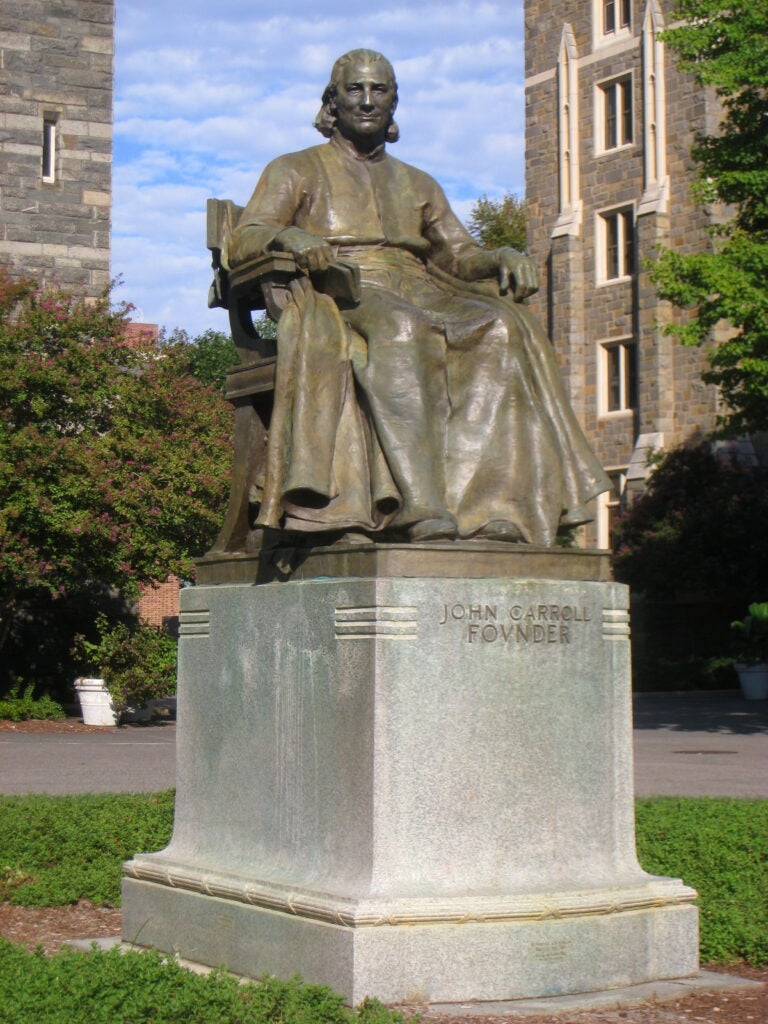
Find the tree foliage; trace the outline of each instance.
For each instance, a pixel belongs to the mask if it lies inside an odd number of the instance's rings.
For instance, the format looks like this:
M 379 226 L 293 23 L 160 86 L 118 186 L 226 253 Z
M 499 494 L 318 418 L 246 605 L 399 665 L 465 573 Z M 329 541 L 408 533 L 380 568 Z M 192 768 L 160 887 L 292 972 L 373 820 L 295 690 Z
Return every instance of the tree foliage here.
M 768 532 L 763 525 L 768 521 L 768 471 L 716 456 L 709 444 L 672 450 L 662 458 L 650 477 L 647 489 L 623 514 L 617 526 L 613 568 L 617 579 L 649 597 L 666 598 L 693 593 L 704 600 L 737 598 L 745 607 L 749 600 L 765 600 L 768 577 Z
M 221 331 L 208 328 L 195 338 L 188 347 L 187 354 L 189 373 L 198 380 L 207 385 L 213 385 L 224 391 L 226 372 L 238 364 L 239 358 L 231 336 Z M 176 336 L 178 341 L 185 342 L 187 338 Z
M 189 372 L 197 379 L 208 385 L 213 385 L 224 391 L 227 371 L 237 366 L 240 362 L 238 351 L 230 334 L 209 328 L 190 341 L 184 332 L 178 331 L 171 336 L 171 340 L 187 345 L 186 349 Z M 277 325 L 264 312 L 253 319 L 254 330 L 263 338 L 275 339 L 277 335 Z
M 522 252 L 526 247 L 526 225 L 524 201 L 508 192 L 500 199 L 495 201 L 484 194 L 473 204 L 467 228 L 479 244 L 485 248 L 492 249 L 508 246 Z
M 21 293 L 4 272 L 0 276 L 0 645 L 29 596 L 43 592 L 55 596 L 99 584 L 131 595 L 140 583 L 164 579 L 169 573 L 190 576 L 193 557 L 204 552 L 214 538 L 223 513 L 231 453 L 231 412 L 219 393 L 189 374 L 187 346 L 178 342 L 158 349 L 125 343 L 126 309 L 111 310 L 107 298 L 92 304 L 57 291 L 42 293 L 28 286 Z
M 667 328 L 685 344 L 697 346 L 710 339 L 712 330 L 725 322 L 731 329 L 731 336 L 714 347 L 704 381 L 718 385 L 728 410 L 721 420 L 723 432 L 733 435 L 768 429 L 768 7 L 764 4 L 736 0 L 726 6 L 716 0 L 678 0 L 673 16 L 684 23 L 663 33 L 663 37 L 677 53 L 680 68 L 693 74 L 700 85 L 714 87 L 722 103 L 723 118 L 717 135 L 700 135 L 691 153 L 699 165 L 694 194 L 702 204 L 728 203 L 728 219 L 712 228 L 712 251 L 685 255 L 665 249 L 650 273 L 662 298 L 689 312 L 688 318 Z

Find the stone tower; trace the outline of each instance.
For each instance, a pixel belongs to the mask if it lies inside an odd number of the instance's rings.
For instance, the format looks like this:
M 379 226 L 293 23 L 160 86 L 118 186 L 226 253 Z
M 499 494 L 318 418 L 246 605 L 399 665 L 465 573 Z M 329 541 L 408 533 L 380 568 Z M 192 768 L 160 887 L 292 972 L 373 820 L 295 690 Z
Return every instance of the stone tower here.
M 716 97 L 676 70 L 673 56 L 657 38 L 671 5 L 653 0 L 525 0 L 527 201 L 530 252 L 542 272 L 542 288 L 536 301 L 557 351 L 575 409 L 599 457 L 616 483 L 616 494 L 605 497 L 598 512 L 597 543 L 609 546 L 611 513 L 628 491 L 643 488 L 649 450 L 671 447 L 715 426 L 716 391 L 700 382 L 707 355 L 664 336 L 660 326 L 672 313 L 656 296 L 644 265 L 659 243 L 687 252 L 707 246 L 709 214 L 692 202 L 690 148 L 697 131 L 712 131 L 719 120 Z
M 110 239 L 114 0 L 10 0 L 0 10 L 0 260 L 44 283 L 56 283 L 85 295 L 96 296 L 110 281 Z

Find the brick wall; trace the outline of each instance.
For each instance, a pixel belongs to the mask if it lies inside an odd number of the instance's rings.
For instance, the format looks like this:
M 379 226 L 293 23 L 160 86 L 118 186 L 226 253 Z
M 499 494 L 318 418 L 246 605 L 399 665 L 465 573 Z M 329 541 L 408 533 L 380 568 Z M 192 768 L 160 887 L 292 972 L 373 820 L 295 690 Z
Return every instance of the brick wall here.
M 138 616 L 140 620 L 150 625 L 163 628 L 170 633 L 174 633 L 178 630 L 179 610 L 179 594 L 180 584 L 177 577 L 171 576 L 165 581 L 155 586 L 149 586 L 143 587 L 138 603 Z
M 110 235 L 114 0 L 4 0 L 0 8 L 0 259 L 46 283 L 56 283 L 88 295 L 97 296 L 110 281 Z M 45 121 L 55 124 L 51 162 L 52 181 L 43 180 Z
M 159 325 L 132 321 L 126 321 L 124 327 L 124 333 L 126 341 L 131 346 L 152 344 L 157 345 L 159 338 Z

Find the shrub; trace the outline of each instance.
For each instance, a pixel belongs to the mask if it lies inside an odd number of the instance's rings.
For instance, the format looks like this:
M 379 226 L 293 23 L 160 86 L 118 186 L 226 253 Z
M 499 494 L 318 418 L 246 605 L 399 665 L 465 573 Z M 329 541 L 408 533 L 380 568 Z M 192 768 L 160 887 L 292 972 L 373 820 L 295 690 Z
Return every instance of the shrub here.
M 729 623 L 748 601 L 762 599 L 768 572 L 768 532 L 762 527 L 768 516 L 768 471 L 716 456 L 709 443 L 672 450 L 659 460 L 649 479 L 647 490 L 621 515 L 616 530 L 613 562 L 615 578 L 633 589 L 633 628 L 632 647 L 635 687 L 642 690 L 726 688 L 739 685 L 727 656 L 732 646 Z
M 107 295 L 93 303 L 58 290 L 13 284 L 7 272 L 0 268 L 0 649 L 14 635 L 20 618 L 27 619 L 41 607 L 44 593 L 54 600 L 96 584 L 135 599 L 142 584 L 163 580 L 171 573 L 188 579 L 194 570 L 193 559 L 208 548 L 220 529 L 231 465 L 232 409 L 221 394 L 189 374 L 186 342 L 165 343 L 160 350 L 151 342 L 126 343 L 127 307 L 112 309 Z
M 118 709 L 143 706 L 150 700 L 175 694 L 177 646 L 175 639 L 160 629 L 140 622 L 131 624 L 121 622 L 110 625 L 105 615 L 98 614 L 96 624 L 100 639 L 94 642 L 81 635 L 76 636 L 75 650 L 87 666 L 87 674 L 104 679 Z
M 19 693 L 22 681 L 17 681 L 11 689 L 5 698 L 0 698 L 0 718 L 17 722 L 30 719 L 53 720 L 59 720 L 65 717 L 64 708 L 46 694 L 37 699 L 33 697 L 34 683 L 28 685 L 22 694 Z
M 754 602 L 748 606 L 748 615 L 743 620 L 736 620 L 731 623 L 731 628 L 737 637 L 736 647 L 738 661 L 751 665 L 761 664 L 768 661 L 768 602 Z

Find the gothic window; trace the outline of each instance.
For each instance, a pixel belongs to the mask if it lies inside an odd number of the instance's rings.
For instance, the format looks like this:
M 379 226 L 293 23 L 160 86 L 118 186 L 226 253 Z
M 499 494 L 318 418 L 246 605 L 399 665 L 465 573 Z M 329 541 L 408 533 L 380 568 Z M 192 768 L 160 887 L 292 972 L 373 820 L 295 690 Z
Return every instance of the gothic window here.
M 599 392 L 601 413 L 624 412 L 637 408 L 638 403 L 637 386 L 637 369 L 636 346 L 632 337 L 601 342 L 600 347 L 601 373 L 601 386 Z
M 600 119 L 602 136 L 602 149 L 606 151 L 632 143 L 634 135 L 633 114 L 633 93 L 631 76 L 624 77 L 599 85 L 599 112 L 603 115 Z
M 603 34 L 607 34 L 614 33 L 621 29 L 629 28 L 631 24 L 631 0 L 602 0 L 602 26 Z
M 613 549 L 616 524 L 618 516 L 625 504 L 626 478 L 626 467 L 607 470 L 607 474 L 613 485 L 613 489 L 601 495 L 598 500 L 597 531 L 597 539 L 598 547 L 604 549 Z
M 628 277 L 635 271 L 635 247 L 634 214 L 631 207 L 600 212 L 598 217 L 597 246 L 598 265 L 597 282 L 604 283 Z
M 558 167 L 559 215 L 553 230 L 553 237 L 564 235 L 578 235 L 581 230 L 581 214 L 582 208 L 579 179 L 579 128 L 577 55 L 575 39 L 571 26 L 566 23 L 563 27 L 557 67 L 558 116 Z
M 643 129 L 644 192 L 638 210 L 639 214 L 663 211 L 667 209 L 669 188 L 666 157 L 666 93 L 664 47 L 659 35 L 665 25 L 656 0 L 649 0 L 646 10 L 642 30 L 642 50 Z
M 57 118 L 53 115 L 46 115 L 43 120 L 41 177 L 43 182 L 50 183 L 55 182 L 56 178 L 57 123 Z

